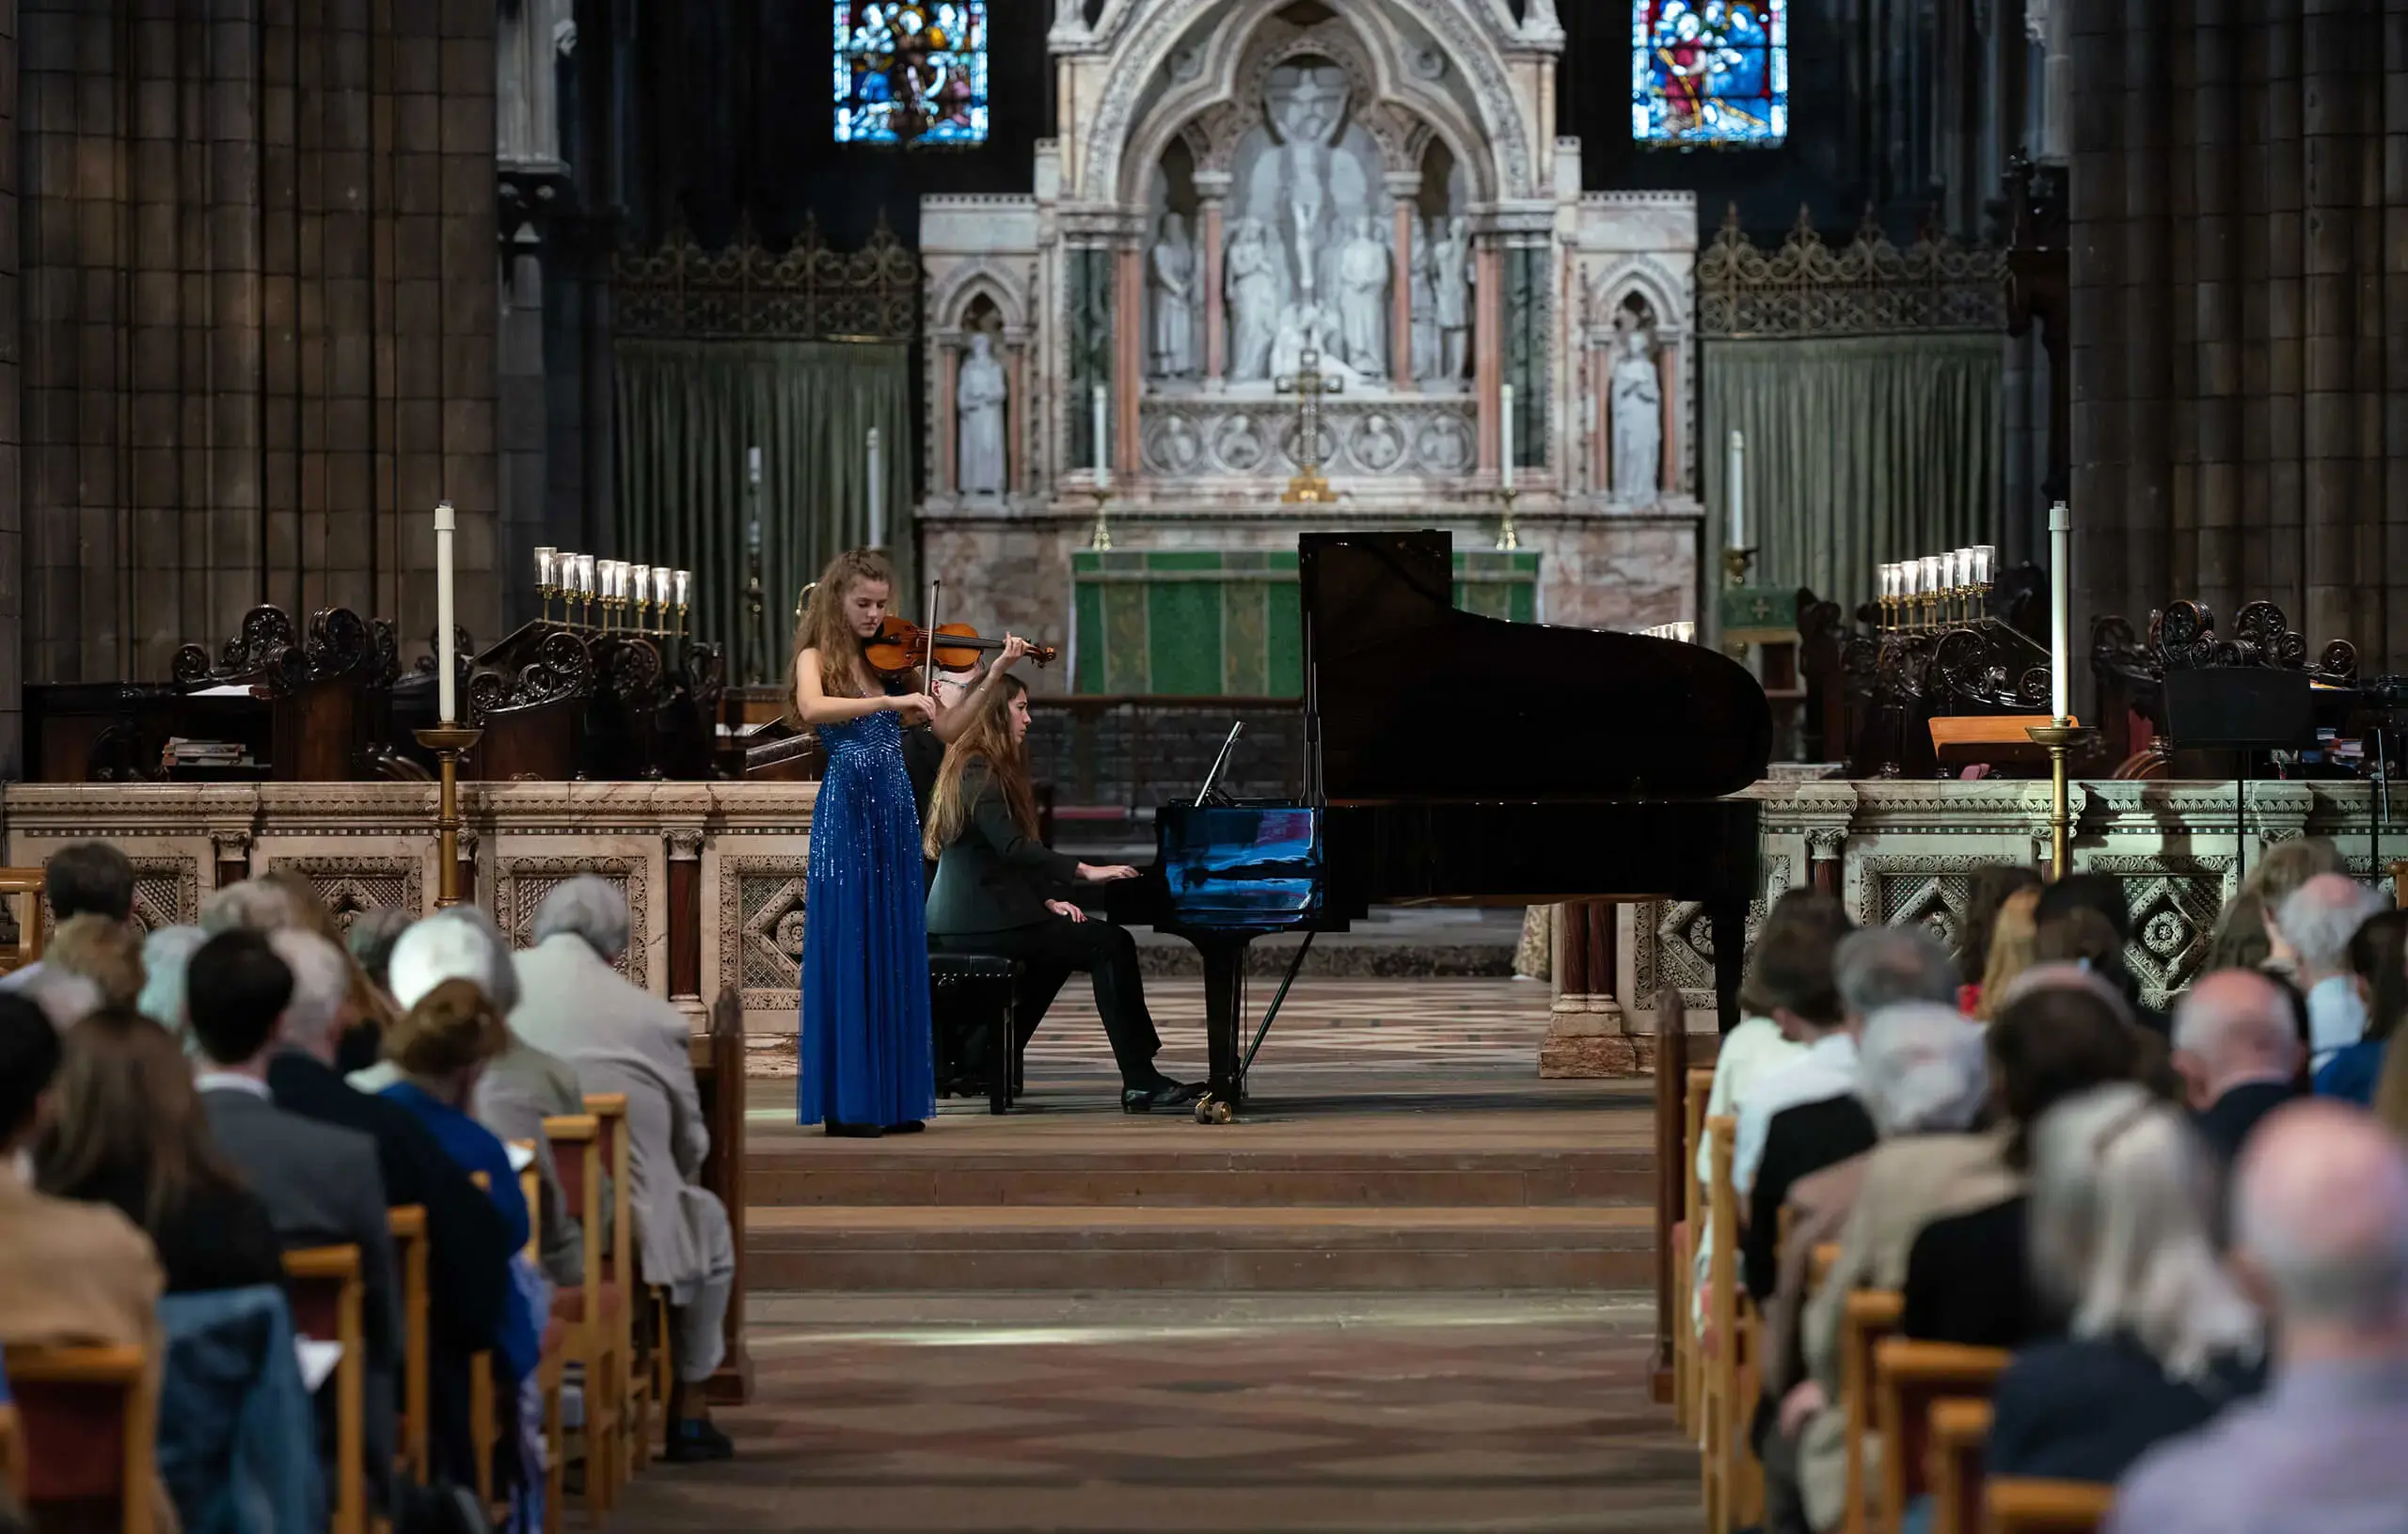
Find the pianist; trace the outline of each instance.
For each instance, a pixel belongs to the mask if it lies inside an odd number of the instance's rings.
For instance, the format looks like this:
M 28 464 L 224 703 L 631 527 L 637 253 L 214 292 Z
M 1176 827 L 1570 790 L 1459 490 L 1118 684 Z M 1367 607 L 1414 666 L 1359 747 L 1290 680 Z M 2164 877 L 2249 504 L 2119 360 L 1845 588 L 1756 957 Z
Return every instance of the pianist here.
M 1023 964 L 1019 1024 L 1024 1041 L 1073 970 L 1089 973 L 1101 1020 L 1122 1077 L 1122 1107 L 1133 1114 L 1193 1103 L 1199 1089 L 1166 1077 L 1153 1064 L 1162 1043 L 1146 1006 L 1133 941 L 1124 928 L 1089 918 L 1068 895 L 1075 882 L 1099 883 L 1137 876 L 1128 865 L 1089 865 L 1050 849 L 1039 840 L 1022 743 L 1030 721 L 1025 687 L 1017 677 L 1006 676 L 974 705 L 967 728 L 948 749 L 933 792 L 924 848 L 939 864 L 926 909 L 930 951 L 1009 957 Z

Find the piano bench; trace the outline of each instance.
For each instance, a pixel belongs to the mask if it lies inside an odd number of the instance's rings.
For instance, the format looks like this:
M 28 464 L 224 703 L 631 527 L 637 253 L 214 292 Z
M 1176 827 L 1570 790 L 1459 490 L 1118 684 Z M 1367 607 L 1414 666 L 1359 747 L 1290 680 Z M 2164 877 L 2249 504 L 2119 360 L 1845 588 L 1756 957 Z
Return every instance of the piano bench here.
M 1017 1022 L 1021 962 L 999 955 L 931 954 L 929 960 L 933 1057 L 939 1096 L 949 1097 L 964 1077 L 969 1042 L 983 1031 L 988 1041 L 986 1067 L 990 1113 L 1006 1114 L 1023 1083 L 1022 1041 Z

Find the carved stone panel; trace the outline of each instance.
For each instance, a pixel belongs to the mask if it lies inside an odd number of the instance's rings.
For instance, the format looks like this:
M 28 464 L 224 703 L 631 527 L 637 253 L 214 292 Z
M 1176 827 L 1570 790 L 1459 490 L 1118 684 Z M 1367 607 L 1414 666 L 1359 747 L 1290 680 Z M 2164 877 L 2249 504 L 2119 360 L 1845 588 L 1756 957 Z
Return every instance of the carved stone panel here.
M 304 877 L 333 915 L 339 926 L 347 933 L 354 919 L 362 911 L 385 909 L 400 909 L 416 918 L 426 909 L 422 861 L 415 857 L 378 858 L 328 856 L 325 857 L 277 857 L 270 860 L 271 868 L 287 868 Z
M 2095 854 L 2087 861 L 2086 871 L 2117 875 L 2123 882 L 2132 935 L 2125 949 L 2125 962 L 2140 985 L 2144 1002 L 2160 1008 L 2191 984 L 2205 958 L 2219 910 L 2238 887 L 2230 855 L 2183 856 L 2162 853 L 2150 855 Z
M 1666 985 L 1678 988 L 1693 1020 L 1701 1019 L 1709 1031 L 1714 1025 L 1714 953 L 1710 915 L 1703 902 L 1649 902 L 1635 907 L 1632 991 L 1625 1001 L 1626 1013 L 1653 1018 L 1656 993 Z M 1747 941 L 1752 945 L 1771 899 L 1792 886 L 1791 860 L 1783 854 L 1763 858 L 1764 888 L 1749 904 Z
M 1166 478 L 1261 475 L 1287 476 L 1302 467 L 1302 442 L 1295 406 L 1291 401 L 1149 400 L 1142 406 L 1140 448 L 1145 471 Z M 1475 464 L 1474 406 L 1466 398 L 1323 403 L 1319 462 L 1324 472 L 1335 477 L 1418 476 L 1448 479 L 1471 473 Z
M 532 946 L 532 923 L 537 908 L 552 889 L 569 878 L 590 873 L 616 885 L 627 904 L 630 942 L 615 965 L 633 986 L 647 988 L 648 920 L 648 873 L 645 860 L 623 857 L 504 857 L 499 859 L 495 906 L 499 922 L 515 948 Z
M 737 989 L 746 1011 L 782 1009 L 791 1014 L 799 1009 L 808 864 L 807 856 L 722 856 L 720 861 L 719 939 L 721 988 Z

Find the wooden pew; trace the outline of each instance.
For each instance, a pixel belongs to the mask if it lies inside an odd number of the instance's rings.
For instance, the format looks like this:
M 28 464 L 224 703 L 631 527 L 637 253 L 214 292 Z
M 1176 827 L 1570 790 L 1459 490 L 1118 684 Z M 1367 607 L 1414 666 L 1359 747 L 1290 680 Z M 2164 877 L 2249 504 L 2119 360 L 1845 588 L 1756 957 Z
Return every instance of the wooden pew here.
M 1840 1333 L 1841 1390 L 1846 1439 L 1844 1521 L 1845 1534 L 1866 1534 L 1869 1488 L 1865 1459 L 1866 1447 L 1872 1431 L 1873 1351 L 1881 1339 L 1895 1333 L 1901 1321 L 1904 1299 L 1897 1291 L 1860 1289 L 1846 1296 Z
M 635 1318 L 637 1305 L 650 1304 L 650 1296 L 642 1282 L 633 1244 L 631 1147 L 627 1128 L 627 1099 L 624 1094 L 587 1094 L 583 1100 L 587 1114 L 596 1121 L 600 1160 L 613 1185 L 612 1238 L 600 1271 L 600 1280 L 616 1306 L 618 1379 L 614 1387 L 621 1405 L 621 1427 L 625 1437 L 622 1463 L 627 1479 L 649 1463 L 651 1418 L 659 1403 L 655 1389 L 657 1372 L 650 1359 L 638 1360 Z
M 22 1503 L 24 1493 L 25 1465 L 22 1434 L 18 1414 L 12 1402 L 0 1403 L 0 1492 L 12 1501 Z
M 359 1247 L 349 1244 L 292 1250 L 283 1254 L 287 1293 L 297 1333 L 315 1340 L 340 1342 L 343 1352 L 335 1372 L 337 1441 L 334 1483 L 334 1534 L 368 1534 L 367 1494 L 364 1477 L 366 1349 L 363 1321 L 364 1286 Z
M 722 990 L 712 1006 L 709 1031 L 689 1040 L 689 1060 L 694 1069 L 703 1114 L 712 1143 L 701 1173 L 701 1184 L 721 1200 L 730 1224 L 735 1259 L 734 1282 L 723 1328 L 724 1360 L 709 1381 L 706 1396 L 713 1403 L 741 1404 L 751 1397 L 753 1370 L 743 1333 L 747 1289 L 745 1159 L 745 1037 L 740 996 L 732 988 Z
M 1695 1223 L 1694 1194 L 1687 1186 L 1698 1146 L 1699 1124 L 1687 1114 L 1687 1083 L 1693 1067 L 1709 1070 L 1719 1052 L 1719 1037 L 1693 1039 L 1687 1032 L 1685 1004 L 1677 988 L 1666 988 L 1657 996 L 1653 1127 L 1657 1167 L 1656 1279 L 1657 1305 L 1657 1344 L 1650 1388 L 1656 1400 L 1673 1403 L 1685 1426 L 1690 1410 L 1680 1405 L 1680 1371 L 1694 1340 L 1687 1296 L 1690 1276 L 1679 1254 L 1682 1223 Z
M 1708 1329 L 1711 1344 L 1702 1401 L 1705 1444 L 1703 1476 L 1707 1531 L 1717 1534 L 1754 1523 L 1762 1497 L 1761 1471 L 1747 1442 L 1760 1380 L 1760 1339 L 1755 1311 L 1739 1280 L 1737 1257 L 1738 1199 L 1732 1178 L 1736 1119 L 1719 1115 L 1709 1122 L 1705 1131 L 1713 1159 L 1708 1217 L 1717 1230 L 1733 1232 L 1732 1240 L 1718 1236 L 1709 1262 Z
M 430 1427 L 429 1364 L 430 1329 L 428 1275 L 429 1247 L 423 1206 L 410 1205 L 388 1209 L 388 1224 L 400 1285 L 404 1333 L 403 1342 L 402 1408 L 397 1427 L 397 1461 L 408 1479 L 423 1483 L 428 1477 Z
M 2011 1357 L 2003 1350 L 1923 1341 L 1893 1336 L 1877 1342 L 1874 1352 L 1875 1418 L 1882 1451 L 1879 1526 L 1883 1534 L 1899 1534 L 1908 1502 L 1932 1489 L 1928 1469 L 1930 1411 L 1935 1402 L 1944 1398 L 1988 1399 Z
M 15 944 L 0 948 L 0 973 L 7 973 L 39 961 L 44 946 L 43 900 L 44 869 L 38 867 L 24 868 L 0 868 L 0 896 L 12 902 L 17 935 Z
M 1929 1414 L 1928 1478 L 1934 1503 L 1933 1534 L 1981 1534 L 1984 1528 L 1983 1503 L 1986 1448 L 1992 1419 L 1992 1407 L 1987 1400 L 1947 1399 L 1933 1401 Z
M 588 1238 L 580 1283 L 557 1291 L 553 1315 L 564 1323 L 567 1356 L 582 1365 L 584 1416 L 580 1431 L 585 1458 L 584 1498 L 589 1523 L 597 1526 L 614 1503 L 619 1485 L 622 1406 L 616 1388 L 620 1368 L 615 1319 L 608 1315 L 609 1292 L 602 1281 L 599 1241 Z M 602 1230 L 600 1136 L 597 1121 L 589 1115 L 549 1116 L 543 1120 L 565 1204 L 578 1210 L 586 1232 Z
M 154 1468 L 158 1390 L 143 1350 L 136 1347 L 64 1347 L 9 1346 L 1 1364 L 14 1397 L 24 1458 L 24 1498 L 39 1527 L 59 1513 L 88 1527 L 93 1514 L 114 1507 L 113 1523 L 126 1534 L 152 1534 L 155 1499 L 164 1495 Z
M 1682 1191 L 1678 1223 L 1672 1228 L 1674 1401 L 1677 1426 L 1693 1436 L 1698 1431 L 1697 1412 L 1703 1365 L 1696 1326 L 1695 1257 L 1704 1212 L 1704 1192 L 1695 1173 L 1695 1147 L 1700 1142 L 1714 1073 L 1710 1068 L 1692 1067 L 1687 1072 L 1684 1099 L 1679 1183 Z
M 2114 1502 L 2114 1487 L 2103 1484 L 2023 1478 L 1990 1478 L 1985 1484 L 1984 1498 L 1989 1534 L 2094 1534 L 2104 1521 Z

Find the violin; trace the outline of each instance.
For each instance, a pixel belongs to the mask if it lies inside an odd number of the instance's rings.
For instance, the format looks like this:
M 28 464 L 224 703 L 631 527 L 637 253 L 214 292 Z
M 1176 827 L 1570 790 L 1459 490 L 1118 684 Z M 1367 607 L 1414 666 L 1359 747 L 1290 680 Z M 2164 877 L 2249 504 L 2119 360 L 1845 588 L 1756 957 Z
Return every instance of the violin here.
M 889 615 L 882 622 L 879 634 L 863 644 L 866 665 L 882 676 L 898 676 L 929 664 L 932 634 L 900 616 Z M 934 664 L 939 671 L 961 671 L 977 665 L 980 655 L 1002 650 L 1005 640 L 981 638 L 969 624 L 947 624 L 939 625 L 933 632 Z M 1059 654 L 1055 647 L 1027 642 L 1026 656 L 1040 667 L 1051 664 Z

